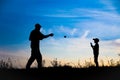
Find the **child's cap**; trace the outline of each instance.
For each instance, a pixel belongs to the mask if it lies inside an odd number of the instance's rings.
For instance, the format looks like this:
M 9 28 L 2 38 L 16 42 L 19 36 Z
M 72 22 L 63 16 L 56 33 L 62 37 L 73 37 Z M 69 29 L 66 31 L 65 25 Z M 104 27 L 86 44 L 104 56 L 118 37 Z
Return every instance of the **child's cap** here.
M 97 38 L 93 38 L 93 40 L 99 42 L 99 39 Z

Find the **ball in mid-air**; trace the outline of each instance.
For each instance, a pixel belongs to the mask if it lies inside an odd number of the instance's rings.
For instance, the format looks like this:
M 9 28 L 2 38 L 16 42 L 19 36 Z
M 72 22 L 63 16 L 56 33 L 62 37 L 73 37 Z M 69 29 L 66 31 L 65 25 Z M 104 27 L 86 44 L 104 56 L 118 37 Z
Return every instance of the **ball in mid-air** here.
M 65 39 L 67 36 L 64 36 Z

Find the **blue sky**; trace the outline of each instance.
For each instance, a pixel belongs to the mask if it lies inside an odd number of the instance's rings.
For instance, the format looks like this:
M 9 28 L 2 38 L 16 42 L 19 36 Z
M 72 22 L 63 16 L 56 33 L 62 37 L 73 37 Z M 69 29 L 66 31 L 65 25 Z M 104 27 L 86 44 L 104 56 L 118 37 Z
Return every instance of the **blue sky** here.
M 6 0 L 1 0 L 0 5 L 0 54 L 6 54 L 19 55 L 29 57 L 30 53 L 30 46 L 29 48 L 30 43 L 28 39 L 30 31 L 34 29 L 34 24 L 39 22 L 42 26 L 42 30 L 41 31 L 45 34 L 51 33 L 52 32 L 55 34 L 54 37 L 51 37 L 42 41 L 41 44 L 41 52 L 42 52 L 45 59 L 48 58 L 54 59 L 53 58 L 63 59 L 67 61 L 72 61 L 84 58 L 85 59 L 90 58 L 94 55 L 92 55 L 92 51 L 90 46 L 89 43 L 92 42 L 92 38 L 97 37 L 100 39 L 100 46 L 101 58 L 105 57 L 109 57 L 116 58 L 117 54 L 120 53 L 120 18 L 119 0 L 10 0 L 12 1 Z M 66 34 L 67 38 L 62 37 Z

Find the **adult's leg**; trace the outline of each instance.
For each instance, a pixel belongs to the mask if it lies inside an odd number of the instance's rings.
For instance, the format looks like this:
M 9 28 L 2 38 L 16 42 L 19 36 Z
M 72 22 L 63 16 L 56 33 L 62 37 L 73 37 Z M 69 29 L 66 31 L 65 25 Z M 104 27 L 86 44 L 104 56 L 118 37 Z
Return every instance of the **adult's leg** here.
M 32 64 L 35 59 L 35 57 L 31 56 L 28 61 L 26 67 L 26 69 L 30 69 L 31 64 Z
M 42 66 L 42 55 L 39 53 L 36 59 L 38 64 L 38 68 L 41 68 Z

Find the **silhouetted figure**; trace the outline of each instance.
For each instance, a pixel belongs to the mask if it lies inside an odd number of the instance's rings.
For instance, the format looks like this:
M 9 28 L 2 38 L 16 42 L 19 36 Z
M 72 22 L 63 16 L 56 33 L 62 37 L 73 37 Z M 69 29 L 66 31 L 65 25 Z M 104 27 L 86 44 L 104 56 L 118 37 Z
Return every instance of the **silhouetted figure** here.
M 99 66 L 98 61 L 99 49 L 99 43 L 98 45 L 99 39 L 97 38 L 92 39 L 94 40 L 95 45 L 91 45 L 93 44 L 91 42 L 90 44 L 93 50 L 94 57 L 94 61 L 96 65 L 97 68 Z
M 40 32 L 41 26 L 40 24 L 35 24 L 35 29 L 31 31 L 33 32 L 30 33 L 29 39 L 31 42 L 31 56 L 28 61 L 26 67 L 26 69 L 30 69 L 30 67 L 34 60 L 36 59 L 38 64 L 38 68 L 41 68 L 42 66 L 42 57 L 39 47 L 39 41 L 44 39 L 45 38 L 50 37 L 48 36 L 53 36 L 54 34 L 53 33 L 46 35 L 45 35 Z

